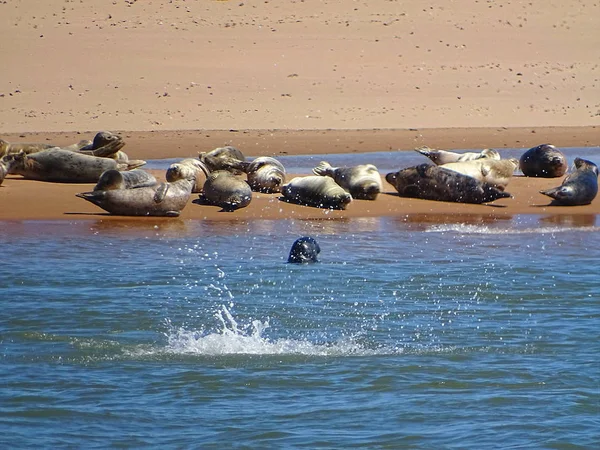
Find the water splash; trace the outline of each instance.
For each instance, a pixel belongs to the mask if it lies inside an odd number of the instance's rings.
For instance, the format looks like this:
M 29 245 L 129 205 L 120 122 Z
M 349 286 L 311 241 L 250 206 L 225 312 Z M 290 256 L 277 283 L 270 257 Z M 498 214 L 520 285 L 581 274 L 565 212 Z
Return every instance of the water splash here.
M 476 225 L 461 223 L 457 224 L 452 224 L 434 225 L 428 228 L 425 232 L 430 233 L 437 233 L 454 232 L 464 234 L 492 234 L 496 235 L 503 234 L 545 234 L 568 233 L 587 231 L 588 232 L 595 232 L 600 231 L 600 227 L 593 226 L 581 227 L 549 227 L 517 228 L 501 228 L 483 225 Z

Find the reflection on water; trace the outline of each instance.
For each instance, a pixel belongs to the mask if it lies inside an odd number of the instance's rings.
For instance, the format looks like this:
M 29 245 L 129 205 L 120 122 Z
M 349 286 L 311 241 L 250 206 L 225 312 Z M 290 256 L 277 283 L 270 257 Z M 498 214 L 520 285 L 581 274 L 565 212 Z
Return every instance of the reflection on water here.
M 599 225 L 597 216 L 593 214 L 575 214 L 573 215 L 562 214 L 558 215 L 553 215 L 545 216 L 540 218 L 540 222 L 547 224 L 551 224 L 572 227 L 591 227 Z

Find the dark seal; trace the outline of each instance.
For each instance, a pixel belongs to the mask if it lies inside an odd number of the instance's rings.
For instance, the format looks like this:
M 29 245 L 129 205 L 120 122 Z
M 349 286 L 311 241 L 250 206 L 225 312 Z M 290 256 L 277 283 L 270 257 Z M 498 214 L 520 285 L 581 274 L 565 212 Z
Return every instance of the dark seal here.
M 541 144 L 526 151 L 521 157 L 519 163 L 520 168 L 524 175 L 528 177 L 537 177 L 550 178 L 561 177 L 566 173 L 568 166 L 566 158 L 564 154 L 554 146 L 549 144 Z
M 551 205 L 573 206 L 590 204 L 594 199 L 598 192 L 598 168 L 596 164 L 590 161 L 579 158 L 576 158 L 574 162 L 574 171 L 565 178 L 560 186 L 539 192 L 552 198 Z
M 318 262 L 318 255 L 320 252 L 320 246 L 314 238 L 305 236 L 298 239 L 294 242 L 291 248 L 288 259 L 288 263 L 309 263 Z
M 396 188 L 400 196 L 430 200 L 464 203 L 478 204 L 491 202 L 498 199 L 511 197 L 511 194 L 502 191 L 488 183 L 480 181 L 472 177 L 437 166 L 428 164 L 423 164 L 386 174 L 386 181 Z

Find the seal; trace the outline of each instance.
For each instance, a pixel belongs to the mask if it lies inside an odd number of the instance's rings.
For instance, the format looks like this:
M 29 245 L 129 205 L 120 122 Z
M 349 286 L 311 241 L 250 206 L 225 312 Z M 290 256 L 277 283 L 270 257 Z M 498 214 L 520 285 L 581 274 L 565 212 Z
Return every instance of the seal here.
M 281 192 L 281 186 L 285 183 L 286 175 L 286 170 L 281 162 L 274 158 L 266 156 L 256 158 L 250 162 L 245 162 L 241 163 L 241 170 L 247 174 L 247 181 L 253 191 L 267 193 L 276 193 Z
M 102 173 L 96 185 L 93 190 L 96 191 L 105 190 L 128 189 L 150 186 L 157 184 L 157 181 L 155 177 L 149 173 L 141 169 L 135 169 L 128 171 L 120 171 L 115 169 L 111 169 Z
M 314 175 L 313 176 L 295 177 L 288 183 L 283 185 L 281 191 L 283 195 L 282 200 L 293 203 L 321 208 L 345 210 L 352 200 L 352 196 L 347 192 L 330 177 L 326 177 Z
M 297 264 L 318 262 L 318 255 L 320 252 L 320 247 L 317 241 L 313 237 L 305 236 L 297 239 L 293 244 L 289 253 L 288 259 L 287 263 L 295 263 Z
M 231 173 L 225 170 L 218 170 L 211 173 L 207 173 L 207 177 L 203 187 L 203 191 L 200 195 L 198 203 L 212 205 L 221 207 L 225 211 L 233 211 L 248 206 L 252 198 L 252 192 L 250 187 L 246 181 Z
M 505 189 L 519 165 L 519 161 L 515 158 L 498 160 L 486 158 L 471 160 L 444 164 L 441 167 L 476 178 L 477 180 L 488 183 L 501 190 Z
M 112 159 L 92 156 L 57 148 L 52 148 L 27 155 L 23 152 L 13 156 L 14 162 L 10 168 L 10 173 L 21 175 L 27 179 L 52 182 L 73 183 L 97 183 L 103 172 L 113 169 L 118 170 L 130 170 L 139 166 L 132 164 L 121 164 Z
M 209 152 L 203 152 L 199 154 L 199 160 L 212 172 L 219 170 L 226 170 L 231 171 L 236 174 L 240 174 L 240 171 L 232 168 L 238 163 L 245 160 L 245 157 L 240 150 L 232 146 L 226 146 L 217 148 Z
M 44 143 L 31 143 L 23 142 L 11 143 L 0 138 L 0 157 L 8 155 L 22 153 L 29 154 L 53 148 L 60 147 L 52 144 Z M 90 143 L 90 140 L 82 140 L 77 143 L 62 148 L 66 150 L 74 151 L 78 151 Z
M 183 178 L 170 182 L 158 183 L 150 186 L 127 189 L 98 190 L 76 194 L 76 196 L 92 203 L 113 215 L 132 216 L 155 216 L 178 217 L 190 199 L 194 178 Z
M 9 171 L 11 164 L 12 166 L 13 160 L 5 156 L 1 158 L 0 159 L 0 187 Z
M 350 193 L 353 199 L 375 200 L 383 187 L 380 175 L 376 166 L 371 164 L 359 165 L 351 167 L 332 167 L 327 161 L 321 161 L 319 165 L 312 170 L 317 175 L 330 177 L 345 190 Z
M 564 176 L 568 168 L 566 157 L 561 151 L 551 144 L 541 144 L 526 151 L 520 158 L 520 168 L 524 175 L 528 177 L 537 177 L 552 178 Z
M 440 201 L 478 204 L 491 202 L 498 199 L 512 197 L 509 193 L 500 190 L 489 184 L 463 174 L 446 169 L 442 166 L 422 164 L 417 166 L 411 167 L 395 172 L 387 173 L 386 179 L 397 191 L 400 196 L 422 199 Z
M 429 158 L 434 163 L 437 165 L 442 165 L 450 163 L 482 159 L 500 159 L 500 155 L 495 149 L 485 149 L 478 153 L 476 152 L 469 152 L 463 153 L 441 150 L 436 150 L 425 147 L 415 149 L 417 152 Z
M 208 169 L 197 159 L 193 158 L 186 158 L 170 165 L 166 173 L 166 180 L 170 182 L 172 177 L 178 178 L 183 175 L 174 173 L 179 172 L 187 172 L 186 174 L 193 176 L 195 181 L 192 193 L 201 193 L 206 179 L 206 174 Z
M 595 198 L 598 192 L 598 176 L 599 172 L 596 164 L 590 161 L 579 158 L 575 158 L 572 172 L 565 178 L 560 186 L 546 190 L 539 191 L 542 194 L 553 198 L 551 205 L 573 206 L 590 204 Z

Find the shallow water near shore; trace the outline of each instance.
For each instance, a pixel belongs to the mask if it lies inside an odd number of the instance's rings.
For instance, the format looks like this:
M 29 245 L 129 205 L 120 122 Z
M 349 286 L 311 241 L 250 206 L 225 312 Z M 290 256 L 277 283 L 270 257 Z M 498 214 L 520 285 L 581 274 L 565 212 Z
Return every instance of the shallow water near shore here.
M 208 222 L 202 221 L 74 221 L 5 223 L 0 232 L 5 264 L 1 266 L 2 314 L 0 322 L 2 447 L 118 447 L 156 446 L 214 448 L 246 446 L 251 448 L 290 447 L 543 448 L 598 448 L 600 355 L 599 304 L 600 225 L 596 217 L 517 216 L 499 221 L 476 217 L 444 218 L 408 216 L 401 218 Z M 285 262 L 293 240 L 302 235 L 313 235 L 321 245 L 320 263 L 294 266 Z

